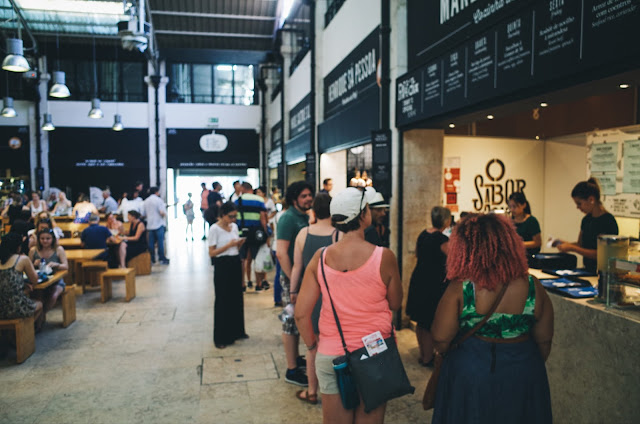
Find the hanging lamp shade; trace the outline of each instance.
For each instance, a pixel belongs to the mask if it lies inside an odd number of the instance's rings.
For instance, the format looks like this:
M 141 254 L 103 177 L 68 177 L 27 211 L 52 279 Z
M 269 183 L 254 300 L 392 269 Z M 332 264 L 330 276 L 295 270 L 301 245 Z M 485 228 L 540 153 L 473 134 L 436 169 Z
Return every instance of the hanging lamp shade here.
M 124 127 L 122 123 L 121 116 L 120 114 L 115 114 L 114 117 L 114 123 L 112 127 L 112 130 L 117 131 L 121 131 L 125 128 Z
M 13 98 L 11 97 L 5 97 L 3 100 L 3 108 L 1 112 L 0 113 L 1 116 L 9 118 L 17 117 L 17 113 L 13 106 Z
M 70 96 L 70 92 L 66 84 L 66 79 L 64 71 L 53 71 L 53 84 L 49 92 L 49 96 L 57 98 L 66 98 Z
M 44 114 L 44 122 L 42 126 L 42 130 L 47 131 L 51 131 L 55 130 L 55 127 L 52 122 L 52 115 L 47 113 L 48 114 Z
M 100 99 L 94 97 L 91 101 L 91 109 L 88 115 L 90 118 L 95 119 L 99 119 L 103 118 L 104 114 L 100 108 Z
M 4 59 L 2 65 L 3 70 L 14 72 L 26 72 L 31 69 L 28 62 L 23 55 L 23 42 L 21 39 L 11 38 L 6 39 L 6 45 L 7 55 Z

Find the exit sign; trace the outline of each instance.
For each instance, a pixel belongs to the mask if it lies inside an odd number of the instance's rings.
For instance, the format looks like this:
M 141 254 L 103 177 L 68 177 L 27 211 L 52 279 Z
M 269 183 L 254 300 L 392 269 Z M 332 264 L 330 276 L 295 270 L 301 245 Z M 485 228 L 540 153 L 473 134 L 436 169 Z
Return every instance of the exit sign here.
M 207 125 L 207 127 L 212 128 L 218 128 L 219 124 L 219 118 L 217 117 L 210 117 L 212 118 L 208 118 Z

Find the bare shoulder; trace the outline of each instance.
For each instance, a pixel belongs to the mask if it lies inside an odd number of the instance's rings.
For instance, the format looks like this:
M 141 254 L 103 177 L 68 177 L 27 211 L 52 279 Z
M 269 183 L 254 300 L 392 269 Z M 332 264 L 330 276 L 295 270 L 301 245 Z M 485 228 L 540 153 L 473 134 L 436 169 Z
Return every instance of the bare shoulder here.
M 382 259 L 383 262 L 395 262 L 397 263 L 396 257 L 394 253 L 391 249 L 387 248 L 383 248 Z

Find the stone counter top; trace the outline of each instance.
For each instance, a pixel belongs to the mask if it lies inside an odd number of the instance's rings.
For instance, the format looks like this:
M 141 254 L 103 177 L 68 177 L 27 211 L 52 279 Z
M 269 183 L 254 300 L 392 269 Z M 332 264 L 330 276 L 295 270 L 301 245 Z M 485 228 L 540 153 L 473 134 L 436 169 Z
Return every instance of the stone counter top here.
M 555 332 L 551 354 L 546 364 L 550 384 L 554 423 L 638 423 L 637 405 L 640 393 L 640 312 L 613 307 L 608 308 L 592 299 L 573 299 L 549 293 L 555 312 L 554 328 Z M 547 274 L 531 269 L 530 273 L 539 278 L 549 278 Z M 597 277 L 587 278 L 593 284 L 597 284 Z

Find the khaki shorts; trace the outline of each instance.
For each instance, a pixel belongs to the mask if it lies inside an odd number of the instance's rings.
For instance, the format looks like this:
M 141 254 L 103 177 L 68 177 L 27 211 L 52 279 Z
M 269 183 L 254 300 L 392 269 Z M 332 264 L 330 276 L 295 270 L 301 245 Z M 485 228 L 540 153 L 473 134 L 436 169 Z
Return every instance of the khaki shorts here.
M 328 395 L 339 394 L 339 390 L 335 372 L 333 368 L 333 360 L 340 355 L 325 355 L 317 351 L 315 361 L 316 373 L 318 380 L 320 393 Z

